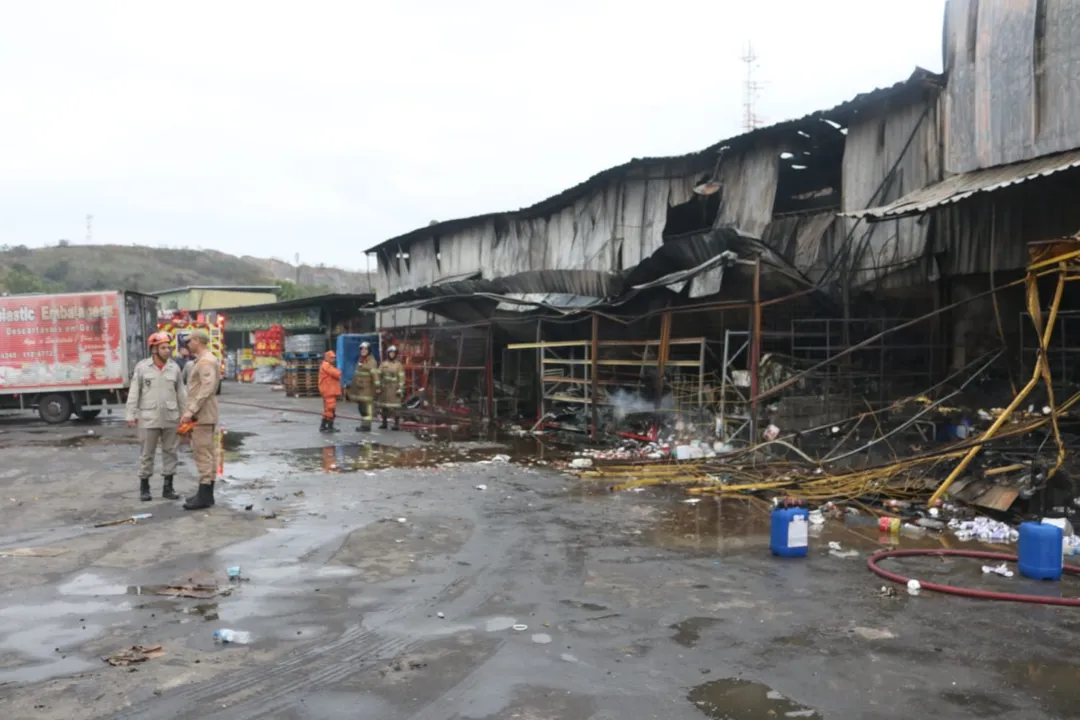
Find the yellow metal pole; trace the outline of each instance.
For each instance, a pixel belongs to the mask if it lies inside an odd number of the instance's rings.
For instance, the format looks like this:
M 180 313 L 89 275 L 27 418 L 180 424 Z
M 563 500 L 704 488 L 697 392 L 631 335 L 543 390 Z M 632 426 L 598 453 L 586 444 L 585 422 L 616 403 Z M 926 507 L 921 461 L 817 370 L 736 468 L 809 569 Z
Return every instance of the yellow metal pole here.
M 1048 317 L 1047 324 L 1040 336 L 1040 352 L 1032 377 L 1016 396 L 1005 410 L 983 434 L 979 443 L 973 446 L 933 494 L 928 503 L 932 505 L 938 502 L 955 480 L 960 476 L 983 447 L 983 443 L 993 437 L 1034 388 L 1042 376 L 1045 351 L 1055 323 L 1064 287 L 1066 263 L 1060 261 L 1058 269 L 1058 281 Z M 1041 309 L 1039 308 L 1037 283 L 1030 271 L 1028 277 L 1028 302 L 1029 312 L 1038 329 L 1041 321 Z

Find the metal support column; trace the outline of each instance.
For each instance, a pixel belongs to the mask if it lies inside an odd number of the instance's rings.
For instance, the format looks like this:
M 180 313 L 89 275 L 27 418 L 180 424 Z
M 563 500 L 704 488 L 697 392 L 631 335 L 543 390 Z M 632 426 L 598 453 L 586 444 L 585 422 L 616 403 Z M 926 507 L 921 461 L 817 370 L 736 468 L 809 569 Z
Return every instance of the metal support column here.
M 755 262 L 753 282 L 753 301 L 752 312 L 750 373 L 751 385 L 751 413 L 750 422 L 751 444 L 757 443 L 758 438 L 759 400 L 759 368 L 761 356 L 761 340 L 762 320 L 760 298 L 760 285 L 761 263 L 760 256 Z
M 589 378 L 590 386 L 589 396 L 591 407 L 592 426 L 591 437 L 595 439 L 598 434 L 598 407 L 599 403 L 598 382 L 598 358 L 599 336 L 599 314 L 592 314 L 592 321 L 591 346 L 588 368 L 590 374 Z
M 657 361 L 657 372 L 655 382 L 655 391 L 657 408 L 659 407 L 663 396 L 666 364 L 669 358 L 669 349 L 672 317 L 670 311 L 665 311 L 662 316 L 661 321 L 661 333 Z

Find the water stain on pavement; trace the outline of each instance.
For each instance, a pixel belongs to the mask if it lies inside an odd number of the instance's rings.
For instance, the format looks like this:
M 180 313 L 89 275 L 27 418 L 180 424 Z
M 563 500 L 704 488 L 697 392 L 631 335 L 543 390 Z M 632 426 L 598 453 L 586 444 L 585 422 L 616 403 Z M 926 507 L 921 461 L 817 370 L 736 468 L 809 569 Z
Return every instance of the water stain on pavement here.
M 700 685 L 692 689 L 687 698 L 706 715 L 717 720 L 776 720 L 780 718 L 800 718 L 821 720 L 821 715 L 814 710 L 798 704 L 786 698 L 766 685 L 745 680 L 729 678 L 714 681 Z
M 224 431 L 222 439 L 222 445 L 224 450 L 228 452 L 239 450 L 246 439 L 256 435 L 256 433 L 250 432 Z
M 694 647 L 700 639 L 702 631 L 718 623 L 719 619 L 706 617 L 693 617 L 679 623 L 674 624 L 669 627 L 676 631 L 671 639 L 678 644 L 688 648 Z

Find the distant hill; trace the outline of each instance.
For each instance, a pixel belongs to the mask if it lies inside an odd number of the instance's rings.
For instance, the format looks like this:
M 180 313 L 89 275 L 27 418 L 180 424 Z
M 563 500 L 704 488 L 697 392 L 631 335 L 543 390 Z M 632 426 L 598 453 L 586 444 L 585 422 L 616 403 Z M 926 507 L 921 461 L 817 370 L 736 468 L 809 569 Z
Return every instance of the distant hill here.
M 68 244 L 42 248 L 0 247 L 0 291 L 12 293 L 126 289 L 148 292 L 189 285 L 256 285 L 287 281 L 294 283 L 307 295 L 322 292 L 369 292 L 372 286 L 372 277 L 367 273 L 327 267 L 295 266 L 278 260 L 235 256 L 212 250 L 173 249 L 132 246 Z

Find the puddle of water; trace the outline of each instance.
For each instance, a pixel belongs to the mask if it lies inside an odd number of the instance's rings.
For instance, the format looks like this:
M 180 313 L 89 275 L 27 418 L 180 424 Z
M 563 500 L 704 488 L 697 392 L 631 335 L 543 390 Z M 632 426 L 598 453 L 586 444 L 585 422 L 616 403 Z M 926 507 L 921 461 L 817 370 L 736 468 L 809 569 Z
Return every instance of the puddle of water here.
M 812 709 L 800 705 L 790 700 L 763 684 L 737 679 L 722 679 L 700 685 L 692 689 L 687 698 L 705 714 L 717 720 L 777 720 L 781 718 L 801 718 L 821 720 L 821 715 Z
M 545 445 L 534 438 L 516 438 L 512 445 L 491 446 L 487 445 L 477 446 L 472 444 L 461 446 L 450 443 L 439 443 L 419 446 L 401 447 L 372 443 L 346 443 L 288 451 L 282 454 L 285 460 L 294 470 L 303 471 L 349 472 L 370 471 L 391 468 L 409 468 L 442 466 L 471 463 L 490 463 L 495 468 L 501 461 L 492 462 L 492 458 L 501 455 L 515 462 L 531 462 L 542 459 L 545 451 Z
M 644 533 L 644 539 L 648 544 L 664 548 L 733 550 L 766 544 L 769 532 L 769 517 L 767 513 L 743 500 L 703 497 L 699 503 L 689 504 L 681 502 L 687 498 L 680 490 L 662 491 L 661 496 L 665 504 L 656 506 L 658 511 L 654 521 Z
M 1003 673 L 1011 684 L 1041 698 L 1052 709 L 1063 716 L 1072 715 L 1080 704 L 1080 665 L 1064 663 L 1058 664 L 1039 662 L 1028 662 L 1024 663 L 1012 663 L 1004 666 Z
M 679 623 L 674 624 L 669 627 L 676 632 L 672 637 L 673 641 L 682 646 L 690 648 L 694 647 L 700 639 L 702 631 L 718 623 L 719 619 L 706 617 L 693 617 Z

